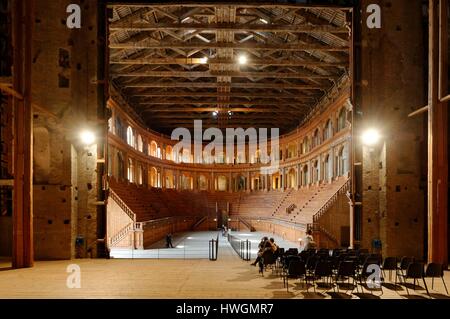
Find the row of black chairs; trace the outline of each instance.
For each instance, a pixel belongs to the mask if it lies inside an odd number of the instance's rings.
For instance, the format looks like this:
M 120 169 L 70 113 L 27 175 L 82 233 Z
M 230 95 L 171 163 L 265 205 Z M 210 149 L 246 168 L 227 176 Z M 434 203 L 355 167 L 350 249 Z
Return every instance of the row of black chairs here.
M 422 280 L 428 295 L 430 296 L 425 278 L 431 278 L 433 290 L 435 278 L 441 278 L 447 294 L 448 290 L 445 282 L 443 265 L 435 263 L 425 265 L 411 257 L 403 257 L 399 260 L 395 257 L 387 257 L 383 259 L 380 254 L 371 254 L 366 250 L 313 250 L 298 252 L 298 248 L 291 248 L 287 250 L 280 249 L 275 253 L 265 251 L 260 262 L 260 270 L 262 274 L 269 267 L 275 272 L 279 273 L 283 279 L 285 287 L 289 289 L 289 279 L 303 279 L 307 287 L 311 281 L 315 291 L 316 285 L 325 284 L 329 287 L 335 287 L 339 290 L 339 285 L 346 282 L 348 287 L 352 286 L 352 292 L 356 288 L 359 293 L 357 282 L 364 288 L 364 282 L 372 294 L 374 289 L 380 289 L 383 295 L 382 284 L 385 280 L 387 270 L 389 274 L 389 280 L 391 280 L 392 272 L 395 272 L 395 287 L 398 283 L 403 283 L 409 296 L 407 280 L 412 278 L 415 290 L 417 281 Z

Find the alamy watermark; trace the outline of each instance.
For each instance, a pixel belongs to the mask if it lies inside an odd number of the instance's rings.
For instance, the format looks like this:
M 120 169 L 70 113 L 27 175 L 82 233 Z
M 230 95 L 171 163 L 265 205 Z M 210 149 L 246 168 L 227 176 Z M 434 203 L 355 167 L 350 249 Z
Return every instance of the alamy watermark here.
M 66 271 L 66 272 L 70 274 L 67 276 L 66 283 L 67 288 L 72 289 L 76 288 L 77 289 L 81 288 L 81 269 L 79 265 L 75 264 L 71 264 L 67 266 Z
M 186 128 L 178 128 L 174 129 L 171 135 L 171 140 L 180 140 L 173 148 L 173 154 L 177 154 L 177 156 L 183 156 L 185 151 L 188 155 L 193 154 L 193 163 L 203 164 L 226 163 L 238 163 L 243 164 L 248 162 L 253 163 L 257 162 L 263 164 L 260 169 L 262 174 L 271 174 L 279 170 L 279 128 L 270 128 L 270 153 L 268 150 L 269 145 L 268 128 L 248 128 L 245 130 L 242 128 L 225 128 L 225 138 L 221 129 L 212 127 L 207 129 L 203 132 L 202 120 L 194 120 L 194 127 L 193 138 L 190 130 Z M 203 148 L 204 141 L 212 141 Z M 192 146 L 194 149 L 192 153 Z

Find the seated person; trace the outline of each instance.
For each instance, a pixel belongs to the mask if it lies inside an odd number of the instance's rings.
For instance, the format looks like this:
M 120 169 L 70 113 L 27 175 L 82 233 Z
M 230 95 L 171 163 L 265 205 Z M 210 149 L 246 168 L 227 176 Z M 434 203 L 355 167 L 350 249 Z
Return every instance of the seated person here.
M 261 259 L 262 256 L 265 251 L 274 251 L 273 245 L 269 239 L 267 238 L 269 237 L 264 237 L 261 241 L 259 245 L 258 244 L 259 249 L 258 254 L 256 260 L 252 263 L 251 264 L 252 266 L 256 266 Z

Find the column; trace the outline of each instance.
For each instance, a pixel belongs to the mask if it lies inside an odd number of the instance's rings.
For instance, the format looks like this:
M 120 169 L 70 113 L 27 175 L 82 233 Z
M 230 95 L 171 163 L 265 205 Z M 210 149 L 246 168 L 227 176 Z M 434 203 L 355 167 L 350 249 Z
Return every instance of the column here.
M 322 154 L 319 155 L 318 164 L 318 169 L 317 173 L 318 177 L 317 179 L 320 185 L 320 181 L 322 180 L 322 158 L 323 158 Z
M 160 170 L 161 172 L 161 188 L 164 189 L 166 188 L 165 172 L 164 167 L 161 166 Z
M 32 155 L 32 122 L 31 87 L 32 33 L 34 20 L 32 6 L 33 1 L 13 1 L 12 5 L 13 61 L 14 74 L 13 79 L 13 89 L 22 95 L 23 99 L 12 96 L 12 106 L 14 110 L 14 132 L 13 151 L 14 160 L 13 167 L 14 171 L 13 214 L 13 233 L 12 264 L 13 268 L 32 267 L 34 259 L 33 242 L 33 197 L 32 178 L 33 174 Z
M 311 160 L 309 161 L 308 162 L 308 171 L 306 183 L 307 185 L 311 184 L 312 179 L 312 175 L 313 169 Z
M 447 248 L 448 242 L 447 226 L 448 202 L 447 194 L 448 190 L 448 167 L 447 140 L 448 124 L 446 119 L 448 118 L 448 104 L 439 101 L 439 95 L 447 94 L 444 92 L 439 92 L 439 71 L 440 61 L 439 46 L 447 47 L 446 33 L 440 39 L 439 24 L 447 24 L 447 20 L 446 5 L 439 6 L 440 1 L 434 0 L 430 0 L 429 19 L 429 65 L 428 138 L 428 248 L 428 262 L 434 262 L 448 264 L 448 252 Z M 447 83 L 443 83 L 444 90 L 447 91 Z M 439 21 L 439 14 L 441 14 L 443 21 Z

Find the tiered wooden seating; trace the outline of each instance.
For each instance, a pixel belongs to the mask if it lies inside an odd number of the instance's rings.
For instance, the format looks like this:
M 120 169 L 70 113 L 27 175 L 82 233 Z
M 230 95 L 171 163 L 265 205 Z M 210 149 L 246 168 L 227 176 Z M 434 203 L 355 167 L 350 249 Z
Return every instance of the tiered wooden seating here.
M 227 209 L 227 203 L 230 204 L 230 214 L 245 217 L 271 217 L 292 222 L 304 224 L 312 223 L 313 217 L 319 210 L 346 182 L 345 177 L 331 183 L 313 186 L 296 190 L 292 189 L 284 192 L 278 191 L 258 191 L 249 193 L 243 192 L 238 193 L 224 192 L 205 192 L 179 191 L 171 189 L 164 189 L 139 187 L 134 184 L 123 182 L 118 182 L 113 179 L 109 180 L 111 187 L 136 215 L 138 221 L 143 221 L 172 216 L 216 216 L 216 203 L 220 212 Z M 294 203 L 295 207 L 288 215 L 285 209 Z
M 248 216 L 271 217 L 273 212 L 278 206 L 280 202 L 286 195 L 285 193 L 278 191 L 264 192 L 266 191 L 256 191 L 258 192 L 246 193 L 242 193 L 237 214 L 243 216 L 243 217 Z
M 313 222 L 313 217 L 332 197 L 345 183 L 347 179 L 342 177 L 332 183 L 319 185 L 320 186 L 313 186 L 308 189 L 295 191 L 293 202 L 297 207 L 288 215 L 285 213 L 290 220 L 298 223 L 308 224 Z
M 135 214 L 138 222 L 167 217 L 172 216 L 205 216 L 211 213 L 211 206 L 208 202 L 208 195 L 204 192 L 198 192 L 178 191 L 170 189 L 163 190 L 158 188 L 151 188 L 139 187 L 134 184 L 126 182 L 118 182 L 114 179 L 110 179 L 110 187 L 129 207 Z M 213 211 L 215 213 L 215 206 Z

